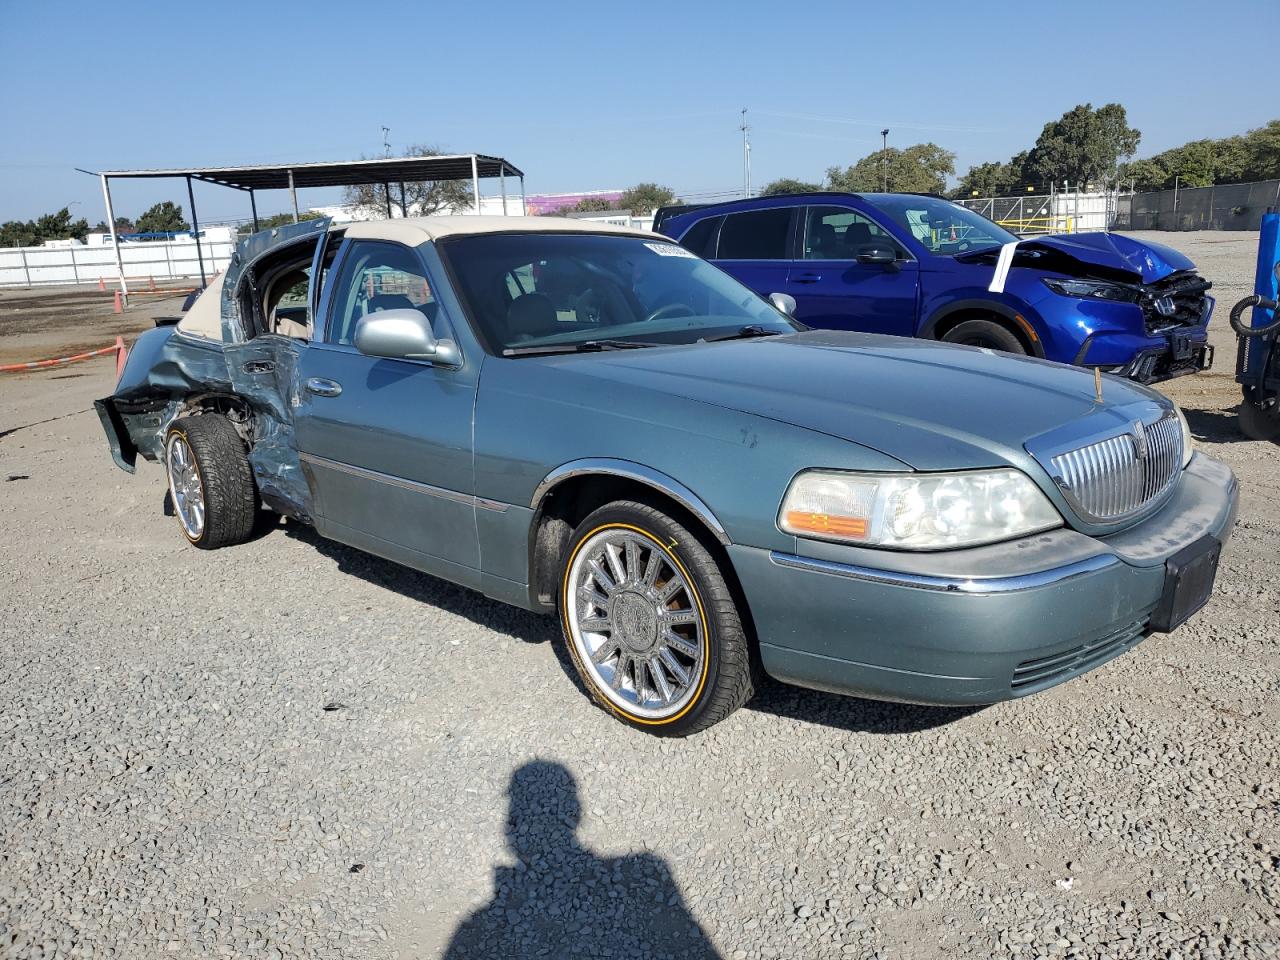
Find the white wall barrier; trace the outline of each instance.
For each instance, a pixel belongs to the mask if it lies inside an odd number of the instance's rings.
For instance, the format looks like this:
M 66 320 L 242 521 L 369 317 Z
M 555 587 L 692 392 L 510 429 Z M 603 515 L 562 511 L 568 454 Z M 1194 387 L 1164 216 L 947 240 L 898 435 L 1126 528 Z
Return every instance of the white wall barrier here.
M 104 245 L 74 245 L 51 247 L 0 248 L 0 286 L 32 286 L 58 284 L 97 283 L 100 278 L 110 283 L 119 277 L 112 246 L 108 243 Z M 199 278 L 200 272 L 195 240 L 189 236 L 180 236 L 170 241 L 125 241 L 120 246 L 126 281 L 153 279 L 158 282 L 165 280 Z M 229 232 L 222 231 L 212 236 L 202 236 L 200 245 L 206 277 L 210 278 L 229 264 L 236 245 Z

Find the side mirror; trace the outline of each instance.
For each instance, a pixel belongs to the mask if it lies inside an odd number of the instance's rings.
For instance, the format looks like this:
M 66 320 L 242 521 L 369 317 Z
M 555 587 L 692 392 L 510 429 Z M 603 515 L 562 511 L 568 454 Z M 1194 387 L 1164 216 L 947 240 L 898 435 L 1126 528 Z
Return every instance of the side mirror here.
M 866 244 L 860 248 L 856 259 L 861 263 L 888 265 L 896 262 L 897 256 L 896 250 L 890 246 L 878 243 Z
M 358 351 L 368 356 L 395 359 L 427 360 L 450 366 L 460 363 L 460 354 L 453 340 L 436 340 L 426 316 L 416 309 L 392 309 L 369 314 L 357 322 L 354 343 Z
M 768 299 L 773 306 L 785 315 L 793 317 L 797 308 L 797 304 L 793 296 L 785 293 L 775 292 L 769 295 Z

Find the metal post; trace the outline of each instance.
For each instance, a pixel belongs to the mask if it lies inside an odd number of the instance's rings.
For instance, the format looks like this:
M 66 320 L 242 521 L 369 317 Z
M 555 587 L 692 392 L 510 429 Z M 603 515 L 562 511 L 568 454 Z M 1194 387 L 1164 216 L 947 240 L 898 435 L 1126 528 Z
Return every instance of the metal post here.
M 1175 185 L 1173 201 L 1173 210 L 1175 217 L 1175 230 L 1177 223 L 1178 197 L 1179 193 L 1179 185 L 1180 175 L 1175 176 Z
M 29 269 L 25 254 L 25 249 L 19 248 L 20 257 L 24 273 L 25 283 L 27 288 L 31 288 L 31 283 Z
M 384 182 L 384 196 L 386 216 L 387 220 L 392 218 L 392 211 L 389 184 Z
M 104 175 L 100 175 L 107 215 L 118 273 L 123 304 L 128 305 L 128 291 L 125 279 L 115 220 L 109 188 L 108 178 Z
M 192 230 L 195 240 L 202 288 L 207 286 L 206 276 L 203 262 L 199 228 L 191 176 L 186 176 L 192 216 Z
M 288 173 L 289 187 L 293 208 L 293 222 L 296 224 L 299 220 L 299 212 L 293 170 L 289 168 Z
M 407 218 L 408 216 L 407 208 L 406 189 L 405 184 L 402 180 L 400 184 L 401 193 L 400 202 L 402 213 L 402 217 Z
M 523 173 L 520 176 L 520 191 L 521 211 L 521 215 L 527 215 L 527 209 L 525 187 Z
M 752 194 L 751 181 L 750 149 L 749 134 L 750 127 L 747 121 L 747 109 L 743 108 L 741 112 L 741 118 L 740 128 L 743 138 L 744 182 L 744 189 L 743 194 L 744 198 L 750 198 Z
M 502 200 L 502 211 L 504 216 L 508 215 L 507 198 L 505 187 L 505 162 L 500 165 L 500 185 Z
M 259 221 L 256 206 L 256 201 L 254 191 L 250 188 L 249 193 L 253 223 L 254 233 L 258 232 L 259 228 Z
M 882 171 L 883 191 L 888 193 L 887 174 L 887 137 L 890 129 L 886 128 L 882 130 Z
M 478 180 L 478 158 L 474 153 L 471 157 L 473 189 L 473 202 L 475 214 L 480 214 L 481 210 Z

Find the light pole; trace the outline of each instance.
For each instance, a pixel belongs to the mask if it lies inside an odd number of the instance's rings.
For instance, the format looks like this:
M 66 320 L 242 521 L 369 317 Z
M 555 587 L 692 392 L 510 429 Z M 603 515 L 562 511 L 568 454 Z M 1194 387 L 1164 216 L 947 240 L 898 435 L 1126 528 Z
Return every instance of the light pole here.
M 882 137 L 882 170 L 883 192 L 888 192 L 887 185 L 887 137 L 890 131 L 887 127 L 881 131 Z
M 747 109 L 743 108 L 741 112 L 741 122 L 740 127 L 743 137 L 744 169 L 744 197 L 751 198 L 751 172 L 749 132 L 750 128 L 747 122 Z

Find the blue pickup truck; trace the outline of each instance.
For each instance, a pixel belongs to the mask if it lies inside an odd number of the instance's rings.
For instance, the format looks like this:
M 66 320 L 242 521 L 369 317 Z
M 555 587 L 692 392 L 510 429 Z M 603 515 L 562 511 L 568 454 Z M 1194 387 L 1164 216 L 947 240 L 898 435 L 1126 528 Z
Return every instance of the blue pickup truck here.
M 1208 369 L 1213 359 L 1206 328 L 1213 308 L 1209 282 L 1196 273 L 1194 263 L 1174 249 L 1107 232 L 1021 238 L 974 212 L 940 197 L 914 194 L 820 192 L 659 209 L 654 228 L 717 265 L 760 294 L 787 293 L 796 300 L 796 318 L 813 327 L 864 331 L 963 343 L 1101 369 L 1146 384 Z

